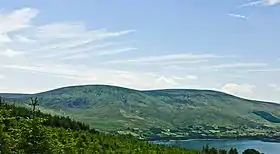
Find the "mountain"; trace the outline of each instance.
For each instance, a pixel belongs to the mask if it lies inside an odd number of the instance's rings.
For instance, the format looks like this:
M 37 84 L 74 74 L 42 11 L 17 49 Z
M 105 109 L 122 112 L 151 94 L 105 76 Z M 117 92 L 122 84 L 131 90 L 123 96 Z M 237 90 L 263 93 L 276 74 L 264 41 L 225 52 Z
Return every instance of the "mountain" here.
M 119 87 L 104 85 L 87 85 L 83 86 L 78 86 L 66 87 L 31 95 L 16 95 L 12 98 L 13 94 L 8 97 L 21 102 L 27 102 L 30 97 L 38 97 L 40 102 L 40 107 L 47 112 L 68 116 L 84 122 L 99 130 L 110 131 L 126 130 L 129 128 L 137 128 L 137 134 L 142 133 L 150 134 L 150 132 L 142 132 L 145 130 L 152 130 L 153 134 L 158 134 L 154 128 L 159 128 L 161 134 L 177 136 L 176 130 L 179 130 L 181 136 L 192 133 L 194 135 L 213 135 L 217 134 L 226 136 L 233 135 L 261 135 L 270 133 L 280 128 L 280 105 L 272 103 L 244 99 L 221 92 L 206 90 L 171 89 L 159 90 L 141 91 Z
M 202 148 L 196 150 L 173 146 L 164 145 L 156 143 L 156 144 L 151 143 L 126 135 L 117 135 L 99 132 L 85 124 L 79 121 L 73 120 L 68 117 L 59 116 L 55 116 L 37 111 L 36 108 L 32 108 L 32 110 L 14 105 L 11 105 L 9 101 L 1 98 L 0 101 L 0 123 L 1 121 L 0 130 L 0 154 L 13 154 L 17 153 L 24 154 L 38 153 L 43 154 L 55 153 L 64 154 L 72 154 L 81 153 L 85 154 L 94 153 L 98 154 L 101 153 L 106 153 L 139 154 L 155 153 L 166 154 L 174 153 L 187 154 L 198 154 L 202 153 L 205 154 L 238 153 L 236 149 L 232 147 L 228 152 L 224 149 L 218 149 L 207 145 Z M 259 154 L 259 152 L 253 149 L 248 149 L 244 152 L 250 153 L 251 152 Z

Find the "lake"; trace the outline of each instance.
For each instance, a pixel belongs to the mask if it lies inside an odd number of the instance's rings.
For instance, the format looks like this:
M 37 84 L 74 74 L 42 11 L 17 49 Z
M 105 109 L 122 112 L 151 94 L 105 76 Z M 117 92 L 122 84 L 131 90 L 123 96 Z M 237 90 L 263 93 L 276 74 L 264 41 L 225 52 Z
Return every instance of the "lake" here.
M 218 148 L 223 149 L 229 149 L 232 147 L 238 149 L 238 152 L 241 153 L 245 150 L 251 148 L 258 150 L 263 153 L 266 154 L 279 154 L 280 152 L 280 143 L 272 142 L 265 142 L 257 140 L 213 140 L 209 140 L 193 139 L 193 140 L 173 141 L 155 141 L 152 143 L 160 144 L 164 144 L 178 146 L 190 149 L 194 149 L 201 150 L 203 146 L 208 144 L 209 146 Z

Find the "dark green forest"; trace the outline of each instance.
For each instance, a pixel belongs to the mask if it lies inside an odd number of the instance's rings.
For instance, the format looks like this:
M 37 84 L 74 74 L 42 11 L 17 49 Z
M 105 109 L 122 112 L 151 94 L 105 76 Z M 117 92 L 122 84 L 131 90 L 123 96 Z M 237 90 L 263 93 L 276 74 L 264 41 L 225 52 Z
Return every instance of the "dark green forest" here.
M 201 152 L 200 151 L 190 150 L 182 148 L 162 145 L 151 144 L 145 141 L 137 139 L 131 136 L 118 136 L 110 134 L 101 133 L 91 128 L 87 125 L 81 122 L 73 120 L 68 117 L 62 117 L 45 114 L 36 109 L 39 104 L 38 99 L 36 98 L 30 100 L 31 109 L 17 106 L 7 103 L 0 99 L 0 154 L 77 154 L 93 154 L 119 153 L 136 154 L 140 153 L 149 154 L 192 154 L 237 154 L 237 149 L 231 149 L 228 151 L 205 146 Z M 244 154 L 258 154 L 259 152 L 249 148 Z

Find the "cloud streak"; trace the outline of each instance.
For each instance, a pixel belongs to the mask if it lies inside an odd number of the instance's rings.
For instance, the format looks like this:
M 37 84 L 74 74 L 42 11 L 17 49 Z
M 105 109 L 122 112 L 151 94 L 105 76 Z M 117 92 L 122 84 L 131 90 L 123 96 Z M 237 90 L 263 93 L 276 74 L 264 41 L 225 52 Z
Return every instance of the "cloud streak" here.
M 232 83 L 228 83 L 224 85 L 221 88 L 222 91 L 231 93 L 235 94 L 246 93 L 244 94 L 253 93 L 253 91 L 256 87 L 255 85 L 247 84 L 240 84 Z
M 279 86 L 276 84 L 269 84 L 268 87 L 273 89 L 277 91 L 280 91 L 280 86 Z
M 254 69 L 246 70 L 246 72 L 280 72 L 280 68 L 268 68 L 264 69 Z
M 243 19 L 247 19 L 247 17 L 243 15 L 237 14 L 233 14 L 232 13 L 228 14 L 228 15 L 235 18 Z
M 29 27 L 31 23 L 30 22 L 39 12 L 38 10 L 29 8 L 23 8 L 21 9 L 12 11 L 12 12 L 1 13 L 0 16 L 0 34 L 4 34 L 12 31 L 16 31 L 21 29 Z
M 193 75 L 179 76 L 168 76 L 160 75 L 152 73 L 132 72 L 120 71 L 105 69 L 98 69 L 96 68 L 92 69 L 88 67 L 84 66 L 60 65 L 53 65 L 48 64 L 44 65 L 28 66 L 12 65 L 5 65 L 4 67 L 9 69 L 13 69 L 25 71 L 35 73 L 40 73 L 51 74 L 59 77 L 76 80 L 81 81 L 92 84 L 95 83 L 99 84 L 101 82 L 104 84 L 110 84 L 114 85 L 125 86 L 133 88 L 137 85 L 138 89 L 146 90 L 147 89 L 152 89 L 156 87 L 159 88 L 167 88 L 171 86 L 175 86 L 180 85 L 180 83 L 189 81 L 193 80 L 197 80 L 197 76 Z M 154 84 L 150 84 L 150 81 L 154 81 Z
M 117 54 L 125 52 L 129 50 L 135 49 L 131 47 L 117 47 L 111 42 L 106 40 L 124 36 L 135 32 L 135 30 L 126 30 L 111 32 L 104 28 L 99 29 L 95 30 L 91 30 L 87 29 L 85 25 L 81 22 L 65 22 L 55 23 L 43 25 L 37 25 L 33 24 L 32 19 L 36 17 L 39 12 L 38 10 L 30 8 L 23 8 L 16 10 L 4 13 L 0 13 L 0 43 L 4 44 L 1 45 L 0 54 L 6 56 L 12 57 L 17 55 L 23 51 L 28 51 L 25 53 L 34 58 L 36 57 L 40 59 L 44 58 L 54 58 L 74 55 L 78 53 L 83 53 L 85 56 L 89 53 L 94 52 L 98 48 L 108 48 L 102 53 L 96 53 L 95 57 L 96 56 L 101 56 L 108 55 Z
M 188 53 L 184 54 L 174 54 L 157 56 L 153 56 L 138 58 L 134 59 L 118 60 L 110 61 L 106 63 L 113 64 L 125 64 L 132 63 L 143 64 L 162 63 L 176 64 L 177 63 L 197 63 L 207 61 L 207 59 L 220 58 L 224 57 L 225 56 L 221 56 L 212 54 L 199 54 Z
M 124 53 L 130 51 L 137 50 L 137 48 L 126 48 L 118 50 L 113 50 L 101 51 L 96 54 L 102 56 L 114 55 Z
M 230 64 L 223 64 L 211 66 L 213 68 L 244 68 L 259 67 L 264 67 L 269 65 L 266 63 L 232 63 Z
M 23 55 L 24 53 L 12 50 L 13 49 L 3 49 L 5 50 L 0 50 L 0 56 L 10 57 L 11 58 L 17 56 Z
M 259 1 L 254 1 L 240 5 L 238 8 L 250 7 L 251 6 L 256 6 L 260 5 L 265 6 L 272 6 L 280 4 L 280 0 L 257 0 Z

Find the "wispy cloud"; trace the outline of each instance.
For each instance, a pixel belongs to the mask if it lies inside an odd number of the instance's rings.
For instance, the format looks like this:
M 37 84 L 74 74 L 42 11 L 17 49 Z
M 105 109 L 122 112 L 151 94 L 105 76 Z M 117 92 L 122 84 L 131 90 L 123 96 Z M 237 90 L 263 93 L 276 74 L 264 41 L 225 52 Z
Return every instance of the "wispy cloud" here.
M 268 87 L 273 89 L 277 91 L 280 91 L 280 86 L 279 86 L 276 84 L 269 84 Z
M 264 3 L 268 5 L 275 5 L 280 4 L 280 0 L 263 0 Z
M 252 6 L 254 6 L 258 5 L 263 4 L 263 1 L 262 0 L 260 1 L 255 1 L 243 4 L 237 7 L 240 8 Z
M 178 68 L 179 67 L 183 65 L 183 66 L 188 65 L 194 65 L 203 64 L 209 62 L 209 60 L 207 59 L 201 59 L 197 60 L 175 60 L 161 61 L 157 61 L 143 62 L 135 63 L 137 62 L 131 63 L 129 64 L 142 65 L 155 65 L 162 66 L 167 65 L 168 67 L 170 66 L 174 66 Z M 112 63 L 110 62 L 109 62 L 107 63 Z M 166 66 L 165 68 L 167 68 Z M 186 69 L 185 67 L 184 69 Z
M 9 32 L 18 30 L 29 27 L 31 23 L 30 22 L 39 12 L 38 10 L 34 9 L 26 8 L 21 9 L 15 10 L 11 12 L 2 12 L 0 15 L 0 34 L 5 34 Z
M 11 57 L 15 56 L 21 53 L 27 51 L 26 54 L 34 59 L 36 57 L 40 59 L 44 58 L 55 58 L 68 56 L 72 56 L 78 53 L 82 53 L 85 55 L 92 52 L 95 52 L 95 49 L 107 48 L 102 54 L 97 52 L 95 56 L 101 56 L 122 53 L 135 48 L 128 46 L 118 47 L 108 40 L 110 37 L 110 40 L 135 32 L 135 30 L 126 30 L 111 32 L 104 28 L 99 29 L 95 30 L 91 30 L 87 29 L 85 25 L 81 22 L 65 22 L 55 23 L 43 25 L 35 25 L 32 19 L 36 17 L 39 11 L 35 9 L 29 8 L 24 8 L 16 10 L 10 12 L 0 13 L 0 42 L 4 45 L 1 45 L 0 54 Z M 108 48 L 109 46 L 112 48 Z
M 123 48 L 125 49 L 113 50 L 101 51 L 96 54 L 102 56 L 109 55 L 113 55 L 122 53 L 134 50 L 137 50 L 137 48 Z
M 92 84 L 96 83 L 109 84 L 141 89 L 162 88 L 166 88 L 179 85 L 184 82 L 195 80 L 199 77 L 190 74 L 176 75 L 165 75 L 158 73 L 148 73 L 144 71 L 130 70 L 124 71 L 120 68 L 109 69 L 111 68 L 99 68 L 99 62 L 95 61 L 90 61 L 89 59 L 109 59 L 109 61 L 118 59 L 123 53 L 132 52 L 137 49 L 134 45 L 129 43 L 129 39 L 122 38 L 121 41 L 117 40 L 121 37 L 128 37 L 127 35 L 135 32 L 135 30 L 130 30 L 110 31 L 105 28 L 97 29 L 89 29 L 83 22 L 75 21 L 53 23 L 44 25 L 37 25 L 32 19 L 36 17 L 39 11 L 35 9 L 27 8 L 16 10 L 0 14 L 0 38 L 1 46 L 0 50 L 1 60 L 1 69 L 18 72 L 22 75 L 32 76 L 33 73 L 72 80 L 76 83 L 88 83 Z M 158 62 L 165 60 L 175 64 L 176 60 L 180 60 L 186 64 L 186 60 L 199 60 L 202 58 L 214 58 L 219 56 L 207 54 L 202 55 L 188 54 L 183 54 L 179 55 L 171 55 L 161 56 L 156 60 L 158 56 L 140 59 L 135 60 L 146 62 Z M 80 65 L 78 59 L 88 59 Z
M 235 94 L 246 93 L 244 94 L 253 93 L 253 91 L 256 87 L 255 85 L 249 84 L 240 84 L 232 83 L 228 83 L 224 85 L 221 88 L 222 91 L 231 93 Z
M 231 63 L 229 64 L 223 64 L 211 66 L 213 68 L 244 68 L 259 67 L 264 67 L 268 65 L 267 63 Z
M 33 73 L 40 73 L 51 74 L 60 77 L 80 81 L 91 84 L 96 83 L 110 84 L 114 85 L 123 86 L 140 89 L 152 89 L 156 87 L 159 88 L 167 88 L 171 86 L 175 86 L 179 85 L 183 82 L 185 82 L 198 79 L 197 76 L 193 75 L 179 76 L 170 75 L 170 76 L 154 74 L 155 73 L 131 72 L 121 71 L 105 69 L 91 68 L 81 65 L 77 66 L 67 65 L 54 65 L 46 64 L 44 65 L 28 66 L 12 65 L 6 65 L 2 67 L 13 69 L 25 71 Z M 151 80 L 155 83 L 150 84 Z
M 23 55 L 25 53 L 21 52 L 15 51 L 11 49 L 7 49 L 1 50 L 0 48 L 0 56 L 12 57 L 10 58 L 17 56 Z
M 15 35 L 13 39 L 14 39 L 14 41 L 21 43 L 28 43 L 26 44 L 30 43 L 34 43 L 37 41 L 23 36 L 21 35 Z
M 193 71 L 197 70 L 197 68 L 191 67 L 186 67 L 175 65 L 171 65 L 173 64 L 165 66 L 162 68 L 166 70 L 181 71 Z
M 96 49 L 99 47 L 96 47 L 95 50 L 92 48 L 93 53 L 83 53 L 83 51 L 90 51 L 87 49 L 82 51 L 80 50 L 73 50 L 75 51 L 74 53 L 69 55 L 69 56 L 67 55 L 63 55 L 65 56 L 60 59 L 62 60 L 70 60 L 85 59 L 96 56 L 113 56 L 117 54 L 121 54 L 127 52 L 135 50 L 137 50 L 137 48 L 128 48 L 107 50 L 96 51 Z M 53 55 L 49 55 L 43 58 L 55 57 L 53 56 L 59 56 L 55 54 L 51 54 Z M 67 52 L 70 53 L 72 52 Z
M 123 64 L 132 63 L 143 64 L 162 63 L 172 64 L 185 63 L 198 63 L 207 61 L 209 59 L 217 58 L 221 58 L 225 56 L 221 56 L 212 54 L 198 54 L 188 53 L 186 54 L 175 54 L 156 56 L 149 56 L 140 58 L 123 60 L 116 60 L 107 62 L 107 63 L 114 64 Z
M 246 70 L 246 72 L 280 72 L 280 68 L 268 68 L 264 69 L 254 69 Z
M 247 19 L 247 17 L 243 15 L 237 14 L 233 14 L 232 13 L 228 14 L 228 15 L 235 18 L 246 19 Z
M 97 49 L 98 50 L 108 48 L 114 48 L 115 45 L 119 45 L 121 43 L 108 42 L 110 43 L 101 43 L 97 44 L 94 43 L 92 44 L 84 44 L 82 47 L 82 45 L 70 47 L 65 49 L 61 49 L 61 46 L 58 47 L 58 49 L 54 48 L 54 51 L 50 52 L 47 54 L 39 56 L 38 58 L 45 59 L 47 58 L 58 57 L 56 58 L 61 57 L 61 59 L 75 59 L 76 56 L 79 60 L 82 56 L 84 58 L 89 57 L 91 53 L 95 54 Z M 38 51 L 43 52 L 47 49 L 42 48 L 44 49 L 42 49 Z M 57 50 L 59 50 L 59 52 L 53 52 Z M 38 52 L 37 50 L 36 52 Z
M 172 78 L 176 80 L 196 80 L 199 78 L 197 76 L 193 75 L 186 75 L 188 76 L 181 77 L 173 76 Z
M 247 3 L 243 4 L 237 7 L 240 8 L 252 6 L 262 5 L 265 6 L 271 6 L 280 4 L 280 0 L 256 0 L 258 1 L 254 1 Z

